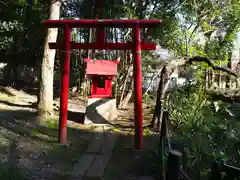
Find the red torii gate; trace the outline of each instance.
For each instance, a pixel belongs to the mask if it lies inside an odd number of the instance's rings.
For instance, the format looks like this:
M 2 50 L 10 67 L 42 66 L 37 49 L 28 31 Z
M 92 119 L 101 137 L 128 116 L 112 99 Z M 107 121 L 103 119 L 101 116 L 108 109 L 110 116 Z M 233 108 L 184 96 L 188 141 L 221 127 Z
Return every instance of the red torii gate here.
M 47 28 L 64 28 L 64 40 L 63 44 L 59 43 L 49 43 L 49 47 L 52 49 L 56 49 L 60 48 L 64 49 L 64 59 L 61 63 L 62 70 L 61 71 L 61 93 L 60 102 L 59 137 L 59 141 L 62 145 L 67 143 L 67 124 L 68 102 L 69 79 L 70 63 L 70 49 L 99 49 L 122 50 L 132 50 L 133 57 L 134 61 L 134 78 L 135 100 L 135 148 L 138 149 L 142 148 L 143 144 L 143 131 L 142 100 L 142 83 L 141 60 L 141 50 L 156 50 L 156 43 L 147 43 L 141 42 L 141 37 L 140 28 L 148 28 L 155 27 L 163 22 L 160 20 L 120 20 L 96 19 L 88 20 L 47 20 L 43 22 Z M 105 33 L 104 28 L 132 28 L 132 42 L 128 43 L 111 43 L 105 42 Z M 97 37 L 96 42 L 92 43 L 77 43 L 71 41 L 71 28 L 97 28 Z

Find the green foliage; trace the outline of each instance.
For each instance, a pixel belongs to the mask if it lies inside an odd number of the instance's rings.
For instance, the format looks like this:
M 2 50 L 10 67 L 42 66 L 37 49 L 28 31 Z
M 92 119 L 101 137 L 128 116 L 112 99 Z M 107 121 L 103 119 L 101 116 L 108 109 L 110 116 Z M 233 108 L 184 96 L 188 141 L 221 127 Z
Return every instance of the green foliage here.
M 227 109 L 235 109 L 230 105 L 220 101 L 216 101 L 207 95 L 204 89 L 200 86 L 194 86 L 190 87 L 185 87 L 172 92 L 166 107 L 169 111 L 171 115 L 171 137 L 172 141 L 183 146 L 184 146 L 185 155 L 184 160 L 184 166 L 189 174 L 194 179 L 200 178 L 205 180 L 208 170 L 211 166 L 212 161 L 218 158 L 227 158 L 235 155 L 239 152 L 234 152 L 234 147 L 240 137 L 239 130 L 240 124 L 238 121 L 238 117 L 229 115 Z
M 44 15 L 46 3 L 42 4 L 37 3 L 29 4 L 27 0 L 19 1 L 14 1 L 10 0 L 5 3 L 6 7 L 1 8 L 0 23 L 0 52 L 2 55 L 0 61 L 9 62 L 20 64 L 21 63 L 25 64 L 29 63 L 34 64 L 37 59 L 38 61 L 42 53 L 39 53 L 42 48 L 45 33 L 44 32 L 41 26 L 41 21 L 47 17 Z M 14 56 L 23 56 L 22 61 L 18 61 Z M 31 59 L 31 61 L 27 60 Z
M 17 21 L 15 20 L 11 21 L 13 22 L 1 21 L 0 22 L 0 33 L 6 36 L 0 36 L 1 40 L 0 41 L 0 50 L 5 50 L 10 49 L 11 45 L 14 43 L 14 39 L 13 35 L 17 33 L 22 31 L 23 29 L 23 25 Z

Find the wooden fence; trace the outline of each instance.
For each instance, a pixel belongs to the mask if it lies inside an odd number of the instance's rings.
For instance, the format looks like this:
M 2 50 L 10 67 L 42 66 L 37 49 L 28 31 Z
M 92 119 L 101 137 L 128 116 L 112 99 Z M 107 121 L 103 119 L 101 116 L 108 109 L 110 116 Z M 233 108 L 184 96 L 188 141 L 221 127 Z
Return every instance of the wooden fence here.
M 222 91 L 238 91 L 240 88 L 240 79 L 222 72 L 212 71 L 207 71 L 205 75 L 206 83 L 207 90 L 208 89 L 212 89 Z

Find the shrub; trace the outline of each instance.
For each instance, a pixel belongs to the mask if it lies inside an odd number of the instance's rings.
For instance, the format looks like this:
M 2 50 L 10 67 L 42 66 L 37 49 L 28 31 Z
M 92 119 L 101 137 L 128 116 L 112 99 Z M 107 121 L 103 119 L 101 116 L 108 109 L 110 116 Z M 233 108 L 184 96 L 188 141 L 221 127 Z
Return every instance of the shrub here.
M 234 145 L 236 144 L 239 137 L 239 122 L 237 121 L 237 117 L 229 114 L 229 109 L 234 109 L 232 105 L 220 101 L 216 101 L 206 94 L 205 89 L 200 86 L 196 87 L 185 87 L 176 90 L 170 94 L 169 99 L 166 105 L 167 110 L 170 112 L 171 120 L 171 141 L 184 146 L 184 165 L 185 169 L 193 179 L 204 179 L 211 165 L 212 161 L 220 157 L 223 158 L 227 158 L 234 155 L 233 154 Z

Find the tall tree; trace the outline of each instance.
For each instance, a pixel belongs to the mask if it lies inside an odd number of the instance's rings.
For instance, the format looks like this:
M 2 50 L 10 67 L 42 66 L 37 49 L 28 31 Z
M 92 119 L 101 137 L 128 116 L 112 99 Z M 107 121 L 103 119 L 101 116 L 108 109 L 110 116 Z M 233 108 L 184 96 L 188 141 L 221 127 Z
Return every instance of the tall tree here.
M 40 87 L 38 103 L 38 107 L 39 115 L 43 117 L 46 117 L 52 114 L 53 110 L 53 89 L 54 69 L 54 62 L 55 58 L 56 50 L 50 49 L 48 43 L 51 42 L 56 42 L 58 33 L 58 29 L 54 28 L 48 28 L 44 46 L 44 52 L 41 66 Z M 63 1 L 57 0 L 50 0 L 49 9 L 49 19 L 52 20 L 56 20 L 60 19 L 60 10 L 62 2 Z

